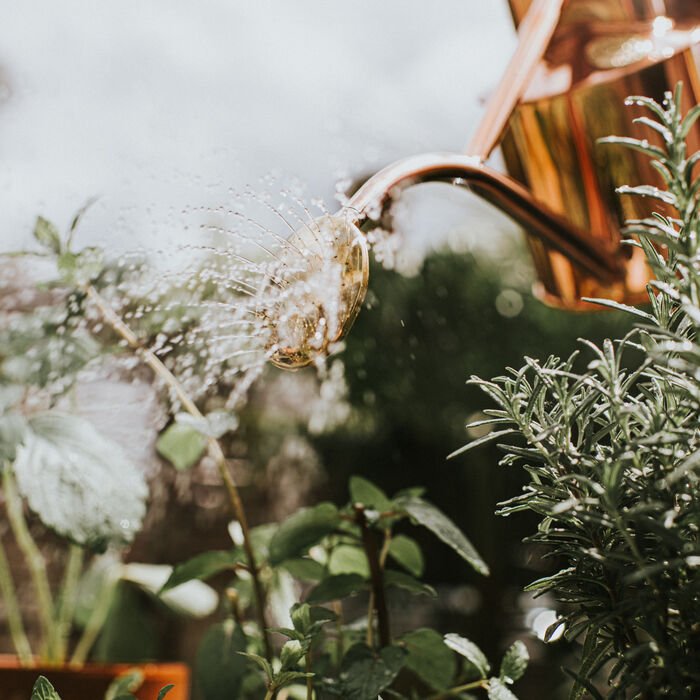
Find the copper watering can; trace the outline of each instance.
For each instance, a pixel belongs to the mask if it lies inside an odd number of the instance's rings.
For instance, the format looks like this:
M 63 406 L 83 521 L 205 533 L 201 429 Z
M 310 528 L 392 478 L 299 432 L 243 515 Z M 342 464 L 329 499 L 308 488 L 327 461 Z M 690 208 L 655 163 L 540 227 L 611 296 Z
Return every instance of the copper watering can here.
M 323 301 L 280 309 L 280 330 L 273 329 L 272 362 L 289 369 L 306 365 L 346 333 L 362 305 L 368 282 L 368 257 L 364 233 L 378 224 L 389 229 L 391 200 L 399 190 L 422 181 L 444 181 L 467 187 L 507 213 L 523 226 L 538 277 L 534 293 L 548 304 L 572 310 L 590 307 L 581 297 L 602 297 L 630 304 L 646 301 L 645 287 L 651 276 L 640 250 L 621 245 L 621 227 L 627 219 L 648 217 L 655 205 L 639 198 L 618 197 L 616 187 L 660 182 L 645 156 L 628 150 L 596 144 L 599 138 L 615 134 L 641 137 L 632 122 L 637 108 L 623 105 L 627 95 L 646 95 L 659 100 L 680 81 L 684 81 L 684 110 L 700 102 L 700 0 L 508 0 L 519 32 L 518 46 L 464 154 L 434 153 L 411 157 L 388 166 L 367 181 L 337 216 L 320 218 L 312 227 L 329 242 L 329 254 L 342 268 L 339 299 L 330 313 Z M 500 142 L 508 173 L 503 174 L 486 165 L 487 158 Z M 700 148 L 697 128 L 689 137 L 690 153 Z M 294 234 L 300 244 L 308 234 Z

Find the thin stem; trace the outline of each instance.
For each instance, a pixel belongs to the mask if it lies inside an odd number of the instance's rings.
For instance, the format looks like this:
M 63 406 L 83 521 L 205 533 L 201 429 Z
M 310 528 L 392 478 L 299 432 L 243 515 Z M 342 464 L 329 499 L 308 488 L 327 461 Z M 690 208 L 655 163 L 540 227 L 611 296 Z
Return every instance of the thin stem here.
M 17 491 L 11 469 L 6 467 L 3 471 L 3 489 L 5 494 L 8 519 L 16 541 L 24 556 L 36 591 L 40 622 L 43 640 L 42 653 L 46 653 L 52 637 L 53 618 L 54 608 L 46 567 L 46 562 L 30 533 L 24 514 L 23 503 Z
M 368 604 L 368 612 L 367 635 L 366 642 L 369 647 L 373 646 L 373 638 L 374 612 L 376 601 L 374 590 L 373 588 L 370 592 Z M 379 561 L 380 567 L 383 572 L 388 554 L 392 536 L 391 529 L 387 528 L 384 532 L 384 541 L 379 556 Z
M 0 593 L 4 601 L 9 629 L 15 650 L 22 666 L 28 667 L 33 665 L 33 657 L 30 645 L 25 630 L 21 614 L 21 610 L 16 596 L 16 592 L 4 546 L 0 537 Z
M 313 691 L 314 685 L 312 676 L 308 676 L 306 680 L 307 693 L 306 696 L 307 700 L 313 700 Z M 311 653 L 309 650 L 305 655 L 305 669 L 306 673 L 312 673 L 312 662 Z
M 274 697 L 275 692 L 274 688 L 268 688 L 264 700 L 272 700 Z
M 208 442 L 209 451 L 215 461 L 229 497 L 235 517 L 241 525 L 244 549 L 252 577 L 258 620 L 268 661 L 272 659 L 272 650 L 265 613 L 265 596 L 254 552 L 246 513 L 235 481 L 229 470 L 227 460 L 219 442 L 215 438 L 209 437 Z M 203 418 L 202 414 L 187 393 L 182 385 L 174 375 L 152 351 L 142 346 L 138 338 L 93 286 L 89 285 L 85 290 L 88 297 L 95 305 L 106 322 L 121 336 L 143 361 L 175 394 L 186 411 L 195 418 Z
M 71 544 L 69 551 L 58 607 L 55 629 L 55 637 L 52 647 L 54 654 L 54 660 L 61 663 L 65 661 L 72 621 L 77 600 L 77 589 L 82 569 L 84 551 L 79 545 Z
M 374 534 L 368 526 L 363 506 L 355 504 L 356 522 L 360 526 L 363 545 L 370 569 L 371 591 L 373 598 L 373 607 L 376 612 L 380 647 L 387 647 L 391 642 L 389 618 L 386 601 L 382 565 Z
M 70 665 L 80 666 L 84 665 L 92 648 L 97 640 L 109 613 L 117 580 L 110 576 L 103 586 L 98 595 L 97 600 L 92 610 L 82 635 L 76 647 L 70 660 Z
M 464 692 L 468 692 L 470 690 L 474 690 L 485 687 L 487 682 L 484 678 L 479 680 L 472 682 L 443 691 L 435 695 L 429 697 L 427 700 L 444 700 Z

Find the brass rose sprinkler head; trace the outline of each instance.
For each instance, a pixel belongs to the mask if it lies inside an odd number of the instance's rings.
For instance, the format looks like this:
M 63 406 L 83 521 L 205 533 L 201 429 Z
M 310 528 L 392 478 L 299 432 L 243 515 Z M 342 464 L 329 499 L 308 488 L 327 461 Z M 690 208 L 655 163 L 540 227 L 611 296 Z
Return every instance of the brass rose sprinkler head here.
M 659 100 L 681 80 L 684 84 L 685 110 L 700 101 L 700 2 L 685 0 L 509 0 L 520 34 L 517 48 L 465 153 L 433 153 L 411 157 L 388 166 L 369 179 L 338 214 L 323 216 L 292 234 L 286 251 L 285 289 L 270 316 L 272 363 L 285 368 L 299 368 L 326 354 L 347 333 L 363 302 L 368 285 L 368 256 L 365 233 L 379 222 L 386 229 L 392 200 L 402 189 L 421 182 L 440 181 L 466 187 L 505 212 L 524 227 L 538 277 L 534 293 L 546 303 L 575 311 L 590 308 L 581 297 L 603 297 L 630 304 L 644 302 L 650 275 L 642 251 L 621 245 L 621 229 L 626 219 L 642 219 L 651 214 L 652 207 L 639 198 L 620 200 L 615 191 L 619 186 L 658 182 L 658 175 L 642 155 L 599 147 L 597 140 L 610 135 L 633 135 L 631 124 L 636 109 L 623 106 L 626 96 L 643 94 Z M 509 176 L 485 165 L 487 158 L 500 142 Z M 690 149 L 700 149 L 697 131 L 689 135 Z

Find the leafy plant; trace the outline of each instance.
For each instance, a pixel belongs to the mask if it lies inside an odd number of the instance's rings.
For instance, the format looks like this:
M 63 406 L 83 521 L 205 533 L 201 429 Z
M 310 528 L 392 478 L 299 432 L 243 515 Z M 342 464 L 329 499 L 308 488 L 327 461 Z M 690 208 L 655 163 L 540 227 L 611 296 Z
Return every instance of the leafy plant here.
M 136 700 L 132 692 L 137 690 L 143 682 L 143 674 L 139 671 L 129 672 L 115 679 L 105 694 L 104 700 Z M 60 696 L 51 683 L 45 676 L 39 676 L 35 682 L 30 700 L 61 700 Z M 158 694 L 157 700 L 163 700 L 173 688 L 173 685 L 167 685 L 162 688 Z
M 547 549 L 547 556 L 562 565 L 555 573 L 529 585 L 537 595 L 550 591 L 562 604 L 562 616 L 548 629 L 548 637 L 561 627 L 568 639 L 582 642 L 579 668 L 566 671 L 575 681 L 570 697 L 575 700 L 589 693 L 594 698 L 694 698 L 700 696 L 700 495 L 698 473 L 700 467 L 699 392 L 700 260 L 698 253 L 700 181 L 693 175 L 700 153 L 688 155 L 685 139 L 698 122 L 700 106 L 681 116 L 681 86 L 661 104 L 645 97 L 632 97 L 628 102 L 647 108 L 652 116 L 635 120 L 659 136 L 659 146 L 645 140 L 610 138 L 603 141 L 632 148 L 649 156 L 667 187 L 624 187 L 621 193 L 658 199 L 665 213 L 629 223 L 627 244 L 642 248 L 657 279 L 649 285 L 649 309 L 644 311 L 601 299 L 597 303 L 629 312 L 638 320 L 637 328 L 619 341 L 606 341 L 601 348 L 584 340 L 583 358 L 578 352 L 564 361 L 552 356 L 543 363 L 526 357 L 524 366 L 492 380 L 472 379 L 498 406 L 485 412 L 493 432 L 458 451 L 464 452 L 490 440 L 505 441 L 502 465 L 520 464 L 530 478 L 522 494 L 500 505 L 502 516 L 530 510 L 541 518 L 537 531 L 529 540 Z M 600 690 L 595 676 L 604 669 L 608 687 Z
M 214 625 L 203 641 L 197 676 L 201 692 L 207 700 L 223 697 L 254 697 L 261 691 L 270 699 L 285 687 L 306 697 L 374 700 L 380 693 L 397 698 L 447 698 L 483 688 L 493 700 L 514 698 L 509 686 L 521 677 L 529 658 L 524 645 L 518 641 L 507 651 L 497 675 L 492 675 L 490 666 L 476 645 L 454 634 L 444 637 L 431 628 L 416 629 L 395 637 L 392 633 L 388 600 L 396 589 L 417 596 L 436 596 L 434 589 L 420 580 L 425 566 L 422 552 L 416 541 L 402 531 L 408 527 L 426 527 L 478 572 L 488 575 L 488 567 L 471 544 L 446 515 L 422 497 L 423 489 L 407 489 L 390 497 L 372 483 L 358 476 L 350 479 L 350 502 L 340 508 L 331 503 L 322 503 L 298 511 L 276 527 L 262 526 L 251 531 L 262 580 L 269 582 L 268 597 L 290 577 L 303 593 L 303 602 L 292 605 L 287 626 L 272 630 L 285 640 L 274 657 L 266 656 L 259 630 L 250 628 L 240 604 L 250 598 L 250 580 L 242 547 L 202 553 L 176 567 L 162 592 L 184 581 L 207 578 L 225 572 L 230 572 L 229 609 L 225 621 Z M 245 656 L 253 663 L 242 663 Z

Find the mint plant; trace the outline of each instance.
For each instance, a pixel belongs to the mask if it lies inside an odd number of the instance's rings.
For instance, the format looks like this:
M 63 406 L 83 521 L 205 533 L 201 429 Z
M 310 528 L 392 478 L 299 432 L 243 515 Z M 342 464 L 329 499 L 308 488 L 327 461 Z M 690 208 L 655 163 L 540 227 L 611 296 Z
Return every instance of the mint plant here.
M 485 411 L 492 433 L 457 451 L 464 452 L 492 440 L 504 441 L 502 465 L 520 465 L 530 479 L 523 493 L 500 505 L 503 516 L 529 510 L 540 517 L 537 532 L 528 539 L 544 548 L 559 570 L 528 587 L 538 595 L 550 591 L 561 604 L 561 615 L 547 635 L 562 627 L 566 638 L 581 642 L 579 668 L 565 670 L 574 679 L 571 700 L 589 695 L 595 698 L 700 698 L 700 481 L 699 378 L 700 374 L 700 260 L 698 253 L 700 180 L 694 175 L 700 153 L 687 154 L 686 137 L 697 125 L 700 106 L 682 117 L 681 86 L 661 104 L 645 97 L 631 97 L 628 103 L 647 108 L 651 116 L 634 120 L 652 131 L 660 145 L 637 139 L 607 138 L 605 144 L 632 148 L 647 155 L 665 183 L 665 189 L 647 186 L 621 188 L 621 194 L 655 198 L 663 213 L 628 224 L 629 245 L 642 248 L 656 278 L 650 285 L 647 311 L 600 299 L 595 302 L 634 314 L 638 328 L 618 341 L 607 340 L 601 348 L 582 340 L 583 350 L 562 361 L 554 356 L 542 362 L 526 357 L 524 366 L 490 381 L 471 378 L 497 405 Z M 601 672 L 606 684 L 596 681 Z
M 302 509 L 277 526 L 262 525 L 251 530 L 261 580 L 268 582 L 268 597 L 274 597 L 276 587 L 292 579 L 303 593 L 302 601 L 292 606 L 286 626 L 272 629 L 276 655 L 267 658 L 259 629 L 251 625 L 245 613 L 252 587 L 242 547 L 202 553 L 176 567 L 162 592 L 193 579 L 205 579 L 227 572 L 230 578 L 224 621 L 214 624 L 203 640 L 196 677 L 205 699 L 275 697 L 284 687 L 293 697 L 362 700 L 374 700 L 378 697 L 439 700 L 481 690 L 492 700 L 512 700 L 515 696 L 510 688 L 525 672 L 528 656 L 524 643 L 516 642 L 505 654 L 496 672 L 475 643 L 455 634 L 442 635 L 431 628 L 421 628 L 398 635 L 393 634 L 387 599 L 396 588 L 415 596 L 436 596 L 434 589 L 421 580 L 425 559 L 417 542 L 402 531 L 408 526 L 425 527 L 479 573 L 488 575 L 488 567 L 465 536 L 446 515 L 423 497 L 423 489 L 407 489 L 390 497 L 372 483 L 360 477 L 350 478 L 350 500 L 343 508 L 326 502 Z M 366 614 L 349 618 L 348 601 L 365 599 Z

